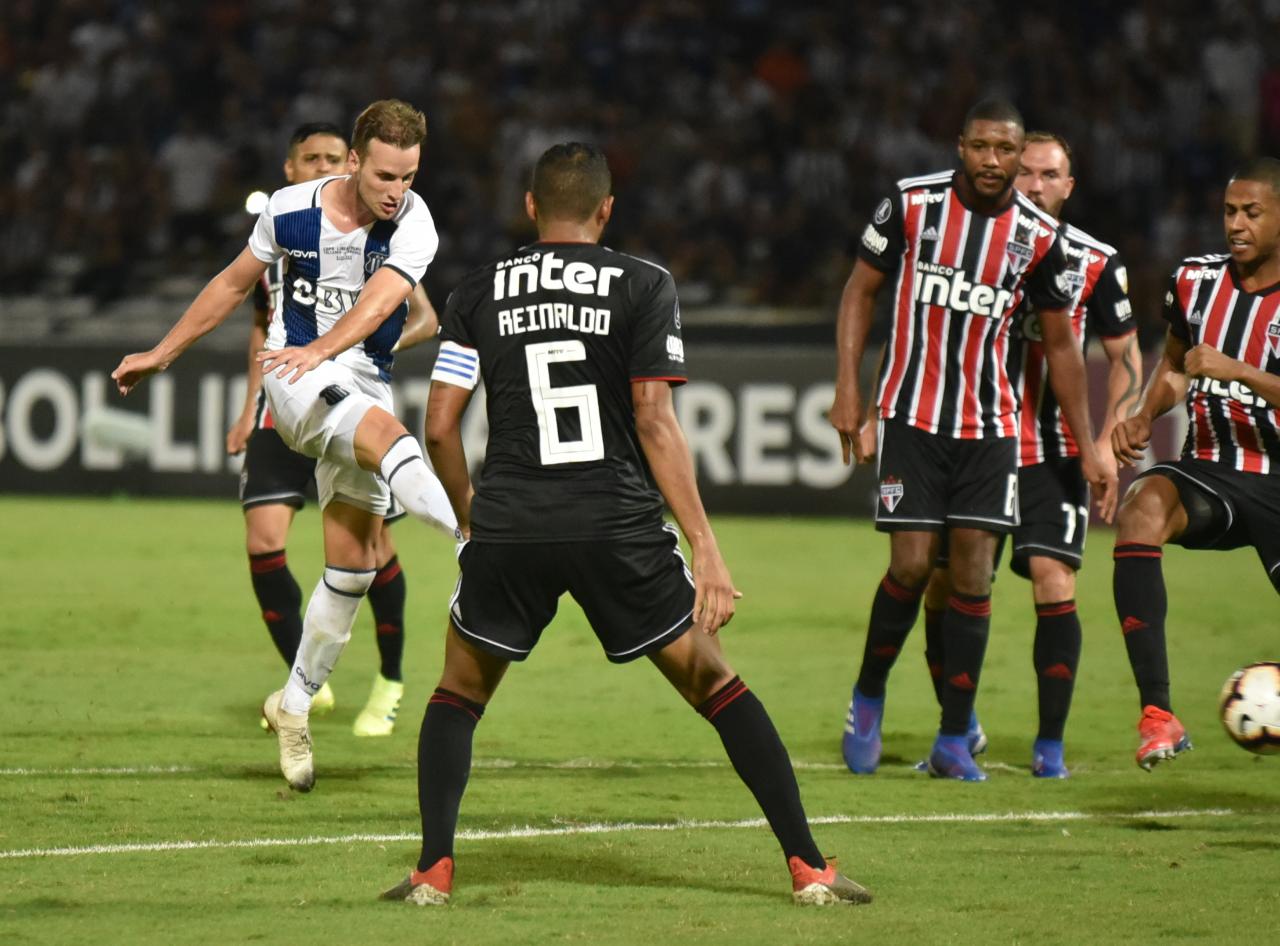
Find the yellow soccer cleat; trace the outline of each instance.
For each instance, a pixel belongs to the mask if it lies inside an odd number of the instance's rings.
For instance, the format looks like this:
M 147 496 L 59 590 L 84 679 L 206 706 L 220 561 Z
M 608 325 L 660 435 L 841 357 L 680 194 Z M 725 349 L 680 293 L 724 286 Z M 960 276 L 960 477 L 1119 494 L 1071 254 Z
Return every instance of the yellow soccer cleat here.
M 353 734 L 359 737 L 379 737 L 392 735 L 399 706 L 403 695 L 404 687 L 402 682 L 389 680 L 378 674 L 375 679 L 369 698 L 365 706 L 353 724 Z

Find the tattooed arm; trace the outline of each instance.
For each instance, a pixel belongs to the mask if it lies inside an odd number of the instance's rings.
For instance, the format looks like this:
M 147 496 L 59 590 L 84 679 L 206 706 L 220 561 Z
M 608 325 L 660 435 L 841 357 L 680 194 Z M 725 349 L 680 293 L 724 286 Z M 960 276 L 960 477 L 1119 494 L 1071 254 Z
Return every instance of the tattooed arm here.
M 1109 364 L 1107 391 L 1106 412 L 1097 436 L 1100 453 L 1110 452 L 1110 437 L 1115 425 L 1127 418 L 1136 407 L 1142 390 L 1142 361 L 1136 331 L 1123 336 L 1101 339 Z

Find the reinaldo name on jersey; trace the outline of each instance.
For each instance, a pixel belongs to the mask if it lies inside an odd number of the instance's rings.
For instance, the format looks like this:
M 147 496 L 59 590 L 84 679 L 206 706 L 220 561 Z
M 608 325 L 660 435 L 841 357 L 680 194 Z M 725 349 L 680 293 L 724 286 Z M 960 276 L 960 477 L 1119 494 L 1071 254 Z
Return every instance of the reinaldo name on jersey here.
M 624 274 L 623 268 L 611 266 L 598 267 L 585 261 L 574 261 L 567 263 L 552 252 L 544 253 L 536 252 L 529 255 L 499 262 L 494 274 L 493 297 L 495 301 L 543 290 L 566 291 L 582 295 L 607 296 L 613 279 Z M 516 335 L 534 331 L 566 329 L 587 334 L 608 335 L 611 318 L 610 309 L 574 305 L 569 303 L 543 303 L 500 310 L 498 314 L 500 336 Z

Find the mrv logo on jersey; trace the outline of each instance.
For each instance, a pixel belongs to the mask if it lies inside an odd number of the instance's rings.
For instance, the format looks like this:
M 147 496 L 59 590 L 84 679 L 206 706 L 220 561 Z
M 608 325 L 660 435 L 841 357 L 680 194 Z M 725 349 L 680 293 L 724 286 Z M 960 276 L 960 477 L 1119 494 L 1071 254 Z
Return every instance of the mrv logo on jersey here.
M 914 292 L 917 303 L 940 306 L 958 312 L 987 317 L 998 317 L 1008 309 L 1013 300 L 1013 292 L 969 281 L 962 270 L 947 266 L 919 260 L 916 265 Z

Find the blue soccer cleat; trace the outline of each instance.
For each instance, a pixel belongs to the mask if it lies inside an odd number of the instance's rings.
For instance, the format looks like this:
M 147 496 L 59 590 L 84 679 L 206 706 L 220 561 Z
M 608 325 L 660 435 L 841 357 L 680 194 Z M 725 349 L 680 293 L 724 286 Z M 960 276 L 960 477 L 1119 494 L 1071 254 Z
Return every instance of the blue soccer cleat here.
M 842 740 L 842 753 L 849 770 L 856 774 L 874 774 L 880 760 L 882 746 L 881 737 L 881 726 L 884 708 L 884 697 L 875 699 L 864 696 L 855 686 L 847 715 Z
M 1063 742 L 1059 740 L 1043 739 L 1037 738 L 1034 743 L 1033 749 L 1032 774 L 1038 778 L 1047 778 L 1066 779 L 1071 775 L 1065 764 L 1063 756 Z
M 974 782 L 986 781 L 987 775 L 976 765 L 968 748 L 968 735 L 951 736 L 939 734 L 931 751 L 928 761 L 928 770 L 930 775 L 937 778 L 946 778 Z
M 966 736 L 967 745 L 970 755 L 975 757 L 985 752 L 988 747 L 988 739 L 976 715 L 976 711 L 971 711 L 970 723 Z

